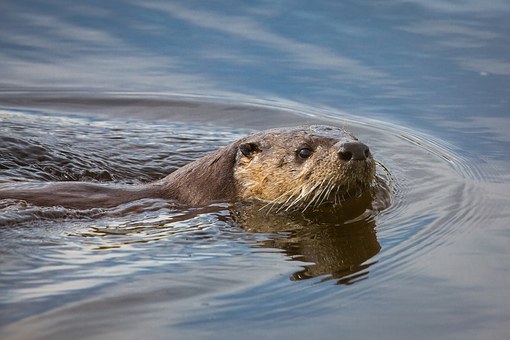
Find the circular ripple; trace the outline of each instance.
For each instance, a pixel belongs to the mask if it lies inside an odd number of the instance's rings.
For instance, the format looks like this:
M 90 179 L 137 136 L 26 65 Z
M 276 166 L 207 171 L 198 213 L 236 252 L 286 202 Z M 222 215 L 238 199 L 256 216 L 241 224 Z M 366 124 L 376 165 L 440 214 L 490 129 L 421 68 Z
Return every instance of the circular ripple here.
M 53 297 L 57 295 L 72 299 L 87 296 L 89 290 L 121 282 L 131 276 L 142 281 L 148 276 L 170 271 L 178 279 L 183 272 L 194 271 L 199 279 L 226 272 L 232 285 L 239 284 L 234 295 L 217 287 L 219 300 L 196 317 L 205 321 L 214 312 L 216 322 L 234 313 L 255 317 L 281 319 L 286 315 L 276 312 L 281 308 L 305 309 L 311 312 L 318 301 L 327 301 L 334 294 L 344 294 L 336 285 L 349 286 L 368 279 L 375 284 L 399 275 L 413 275 L 413 267 L 417 258 L 455 240 L 458 236 L 484 223 L 496 211 L 484 189 L 494 176 L 477 158 L 441 140 L 419 132 L 380 122 L 345 117 L 341 120 L 319 113 L 308 117 L 314 122 L 326 122 L 345 126 L 370 146 L 377 161 L 378 182 L 371 198 L 363 197 L 347 202 L 339 210 L 299 216 L 270 216 L 236 211 L 228 206 L 213 207 L 209 210 L 187 210 L 154 200 L 141 201 L 106 210 L 75 211 L 61 208 L 40 208 L 17 202 L 1 202 L 0 211 L 3 274 L 0 283 L 9 288 L 4 301 L 23 303 L 35 300 L 59 304 Z M 38 180 L 78 180 L 136 182 L 153 180 L 198 157 L 245 134 L 248 129 L 213 129 L 208 125 L 164 121 L 148 122 L 141 119 L 122 121 L 63 117 L 41 112 L 3 110 L 0 143 L 2 153 L 0 182 L 23 179 Z M 276 269 L 277 274 L 252 284 L 250 278 Z

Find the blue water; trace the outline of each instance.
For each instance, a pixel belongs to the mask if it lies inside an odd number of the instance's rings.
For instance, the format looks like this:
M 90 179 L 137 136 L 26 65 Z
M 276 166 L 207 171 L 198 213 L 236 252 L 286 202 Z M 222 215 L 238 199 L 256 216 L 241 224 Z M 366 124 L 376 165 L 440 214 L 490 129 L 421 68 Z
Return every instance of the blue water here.
M 336 229 L 320 223 L 304 234 L 287 231 L 273 233 L 254 224 L 251 231 L 233 223 L 226 205 L 205 211 L 180 211 L 162 202 L 145 202 L 143 208 L 127 206 L 110 211 L 76 212 L 0 202 L 0 317 L 0 334 L 6 338 L 205 338 L 327 338 L 502 339 L 510 337 L 509 213 L 510 131 L 510 3 L 503 1 L 338 1 L 166 2 L 133 0 L 112 2 L 4 1 L 0 2 L 0 180 L 94 180 L 130 183 L 153 180 L 198 157 L 251 131 L 278 126 L 320 122 L 346 126 L 369 144 L 380 164 L 378 171 L 392 189 L 391 207 L 362 217 L 356 228 Z M 335 271 L 336 265 L 347 258 L 354 263 L 350 271 Z

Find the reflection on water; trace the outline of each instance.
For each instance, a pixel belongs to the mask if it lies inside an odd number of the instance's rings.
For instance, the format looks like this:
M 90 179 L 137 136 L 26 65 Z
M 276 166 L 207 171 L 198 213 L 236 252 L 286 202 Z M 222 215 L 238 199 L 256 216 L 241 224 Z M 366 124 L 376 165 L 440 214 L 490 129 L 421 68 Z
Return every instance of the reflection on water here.
M 38 225 L 42 226 L 62 223 L 65 236 L 75 240 L 85 252 L 118 249 L 131 252 L 136 245 L 172 240 L 181 243 L 197 245 L 205 241 L 209 248 L 211 241 L 218 242 L 223 238 L 210 235 L 211 227 L 219 223 L 228 223 L 250 232 L 270 234 L 284 232 L 284 236 L 255 243 L 260 247 L 282 249 L 288 257 L 315 264 L 292 276 L 296 279 L 311 278 L 324 275 L 340 278 L 359 271 L 364 262 L 377 254 L 380 248 L 375 235 L 375 216 L 390 205 L 390 189 L 385 181 L 391 176 L 382 165 L 378 170 L 381 175 L 371 191 L 358 198 L 349 199 L 336 208 L 327 207 L 313 210 L 305 215 L 273 212 L 257 205 L 237 205 L 232 207 L 225 218 L 224 206 L 216 206 L 188 210 L 173 203 L 162 200 L 144 199 L 109 209 L 76 210 L 59 207 L 37 207 L 20 200 L 2 200 L 0 223 L 5 226 Z M 162 125 L 136 122 L 119 125 L 106 121 L 91 121 L 30 114 L 13 111 L 3 111 L 5 137 L 0 137 L 0 145 L 4 151 L 1 166 L 7 170 L 0 181 L 26 180 L 53 181 L 71 180 L 78 181 L 124 181 L 130 183 L 146 180 L 156 180 L 179 166 L 183 157 L 197 157 L 225 143 L 225 140 L 239 138 L 234 134 L 225 134 L 221 137 L 198 126 L 178 124 Z M 100 139 L 109 148 L 95 151 Z M 78 291 L 85 288 L 75 280 L 73 284 Z M 175 260 L 182 261 L 180 254 Z M 195 139 L 187 137 L 191 133 Z M 146 268 L 153 267 L 143 263 Z
M 58 207 L 39 207 L 15 200 L 3 200 L 0 206 L 2 265 L 1 283 L 5 288 L 0 303 L 5 307 L 0 320 L 18 335 L 18 327 L 35 330 L 40 327 L 53 329 L 57 337 L 63 330 L 54 325 L 63 317 L 59 308 L 72 308 L 74 313 L 85 318 L 93 317 L 87 304 L 95 306 L 103 300 L 90 300 L 91 296 L 108 296 L 114 292 L 124 308 L 130 308 L 131 289 L 127 288 L 126 295 L 117 290 L 133 280 L 157 279 L 170 273 L 175 283 L 185 280 L 200 280 L 220 274 L 228 283 L 208 284 L 206 291 L 224 301 L 205 310 L 217 314 L 217 320 L 229 320 L 231 311 L 244 315 L 269 313 L 264 306 L 256 307 L 257 299 L 251 296 L 253 290 L 263 289 L 272 309 L 284 308 L 292 291 L 302 289 L 298 282 L 317 284 L 329 282 L 347 286 L 360 283 L 371 277 L 386 279 L 400 275 L 421 253 L 434 250 L 465 224 L 482 223 L 491 211 L 482 211 L 486 197 L 475 192 L 479 187 L 466 184 L 458 174 L 469 176 L 483 172 L 453 153 L 447 144 L 387 126 L 355 125 L 350 127 L 371 145 L 378 163 L 377 180 L 372 190 L 359 197 L 349 199 L 336 208 L 326 207 L 303 213 L 273 212 L 253 204 L 219 205 L 190 209 L 162 200 L 144 199 L 108 209 L 75 210 Z M 17 180 L 68 180 L 137 182 L 157 179 L 188 161 L 244 135 L 244 130 L 210 128 L 196 123 L 131 120 L 122 122 L 115 119 L 64 117 L 43 112 L 5 109 L 1 112 L 2 126 L 2 182 Z M 309 301 L 308 293 L 297 293 L 294 304 L 313 309 L 313 301 L 319 302 L 327 295 L 337 296 L 338 292 L 318 293 L 326 288 L 319 288 L 314 299 Z M 201 311 L 193 320 L 172 314 L 171 323 L 186 324 L 209 319 Z M 192 306 L 204 297 L 195 294 L 171 295 L 190 301 Z M 150 296 L 162 288 L 159 284 L 141 284 Z M 32 317 L 43 311 L 50 315 L 34 325 Z M 242 112 L 248 118 L 260 108 L 247 106 Z M 138 301 L 151 310 L 153 301 L 140 297 Z M 231 289 L 249 294 L 227 298 Z M 269 277 L 265 283 L 253 278 L 267 273 Z M 263 122 L 273 113 L 269 111 L 258 118 Z M 167 308 L 174 303 L 174 298 L 169 298 Z M 220 119 L 224 109 L 217 111 Z
M 373 191 L 356 198 L 349 199 L 343 202 L 340 207 L 333 208 L 329 207 L 318 208 L 304 214 L 280 213 L 271 213 L 264 205 L 253 204 L 246 206 L 241 204 L 237 205 L 233 211 L 234 222 L 245 230 L 251 232 L 284 233 L 285 237 L 268 239 L 261 242 L 260 246 L 267 248 L 276 248 L 284 250 L 286 255 L 295 260 L 306 263 L 312 263 L 292 275 L 293 280 L 300 280 L 323 276 L 323 280 L 338 279 L 338 283 L 346 284 L 368 273 L 357 273 L 370 267 L 365 263 L 379 252 L 380 246 L 377 240 L 375 231 L 376 225 L 375 220 L 377 215 L 389 206 L 391 198 L 390 193 L 391 189 L 380 179 Z

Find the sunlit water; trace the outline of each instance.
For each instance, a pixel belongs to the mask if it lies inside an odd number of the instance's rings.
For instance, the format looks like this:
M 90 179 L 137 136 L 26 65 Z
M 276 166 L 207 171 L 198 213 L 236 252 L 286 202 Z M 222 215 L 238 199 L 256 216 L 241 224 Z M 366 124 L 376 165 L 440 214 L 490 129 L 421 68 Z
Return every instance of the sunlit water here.
M 311 213 L 275 214 L 226 203 L 203 208 L 184 208 L 163 200 L 140 200 L 109 209 L 72 210 L 59 207 L 39 207 L 15 200 L 0 201 L 2 257 L 2 321 L 51 337 L 84 327 L 92 327 L 100 334 L 123 331 L 122 324 L 130 321 L 115 315 L 125 310 L 137 310 L 138 316 L 167 327 L 217 327 L 236 316 L 270 323 L 332 312 L 322 307 L 333 299 L 341 303 L 396 276 L 405 275 L 416 259 L 440 246 L 454 241 L 456 235 L 489 221 L 495 207 L 480 187 L 491 173 L 458 154 L 446 142 L 391 125 L 344 116 L 334 119 L 317 114 L 304 119 L 310 123 L 327 123 L 345 127 L 371 146 L 378 163 L 378 177 L 373 196 L 350 200 L 337 209 Z M 47 181 L 72 180 L 104 182 L 137 183 L 159 179 L 177 168 L 250 132 L 246 127 L 219 126 L 174 120 L 171 112 L 165 120 L 127 119 L 59 115 L 53 112 L 4 109 L 1 114 L 2 183 L 23 180 Z M 268 116 L 281 114 L 291 125 L 303 117 L 267 106 L 264 114 L 258 111 L 261 129 Z M 214 122 L 216 114 L 231 109 L 228 103 L 218 109 L 211 105 L 207 118 Z M 188 100 L 168 100 L 176 116 Z M 246 105 L 242 110 L 247 117 L 261 109 L 260 105 Z M 366 284 L 353 291 L 346 287 L 368 280 Z M 50 312 L 49 317 L 33 320 L 33 316 Z M 209 104 L 193 99 L 201 107 Z
M 275 127 L 314 123 L 338 125 L 351 131 L 370 146 L 377 161 L 378 180 L 370 194 L 344 202 L 341 208 L 302 214 L 267 214 L 243 205 L 220 204 L 192 209 L 162 200 L 140 200 L 109 209 L 72 210 L 59 207 L 40 207 L 14 200 L 0 200 L 0 338 L 13 339 L 245 338 L 390 339 L 505 339 L 510 337 L 510 258 L 509 245 L 510 104 L 510 5 L 504 1 L 379 1 L 253 2 L 235 5 L 230 2 L 168 2 L 134 0 L 112 2 L 2 1 L 0 5 L 0 185 L 17 181 L 84 181 L 131 184 L 150 182 L 250 132 Z

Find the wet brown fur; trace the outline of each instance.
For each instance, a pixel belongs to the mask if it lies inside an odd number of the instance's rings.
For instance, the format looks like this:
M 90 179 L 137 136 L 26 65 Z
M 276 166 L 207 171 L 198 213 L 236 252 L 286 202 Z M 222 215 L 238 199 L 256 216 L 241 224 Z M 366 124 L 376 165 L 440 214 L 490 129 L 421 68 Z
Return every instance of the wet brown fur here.
M 0 184 L 0 199 L 21 199 L 37 205 L 50 206 L 58 205 L 71 208 L 84 209 L 99 207 L 111 207 L 143 198 L 156 198 L 171 199 L 190 206 L 199 206 L 216 202 L 258 200 L 266 202 L 272 206 L 288 209 L 296 208 L 303 209 L 328 202 L 337 203 L 347 194 L 357 194 L 370 187 L 375 175 L 375 163 L 371 156 L 365 161 L 343 161 L 338 158 L 338 142 L 357 140 L 352 135 L 338 128 L 323 126 L 307 126 L 307 127 L 276 129 L 253 134 L 205 156 L 177 170 L 161 180 L 144 185 L 132 186 L 109 185 L 79 182 L 23 183 Z M 313 154 L 307 160 L 300 160 L 296 152 L 305 145 L 313 149 Z
M 346 196 L 357 195 L 369 188 L 373 181 L 375 174 L 375 162 L 371 156 L 364 161 L 342 161 L 338 155 L 341 143 L 358 140 L 354 136 L 338 128 L 322 126 L 312 126 L 300 128 L 271 130 L 247 139 L 244 143 L 255 143 L 257 151 L 250 157 L 242 157 L 235 168 L 234 174 L 238 187 L 238 194 L 243 200 L 254 199 L 265 201 L 270 205 L 275 206 L 279 209 L 303 209 L 328 203 L 337 204 Z M 297 153 L 303 146 L 313 150 L 312 156 L 305 160 L 299 159 Z

